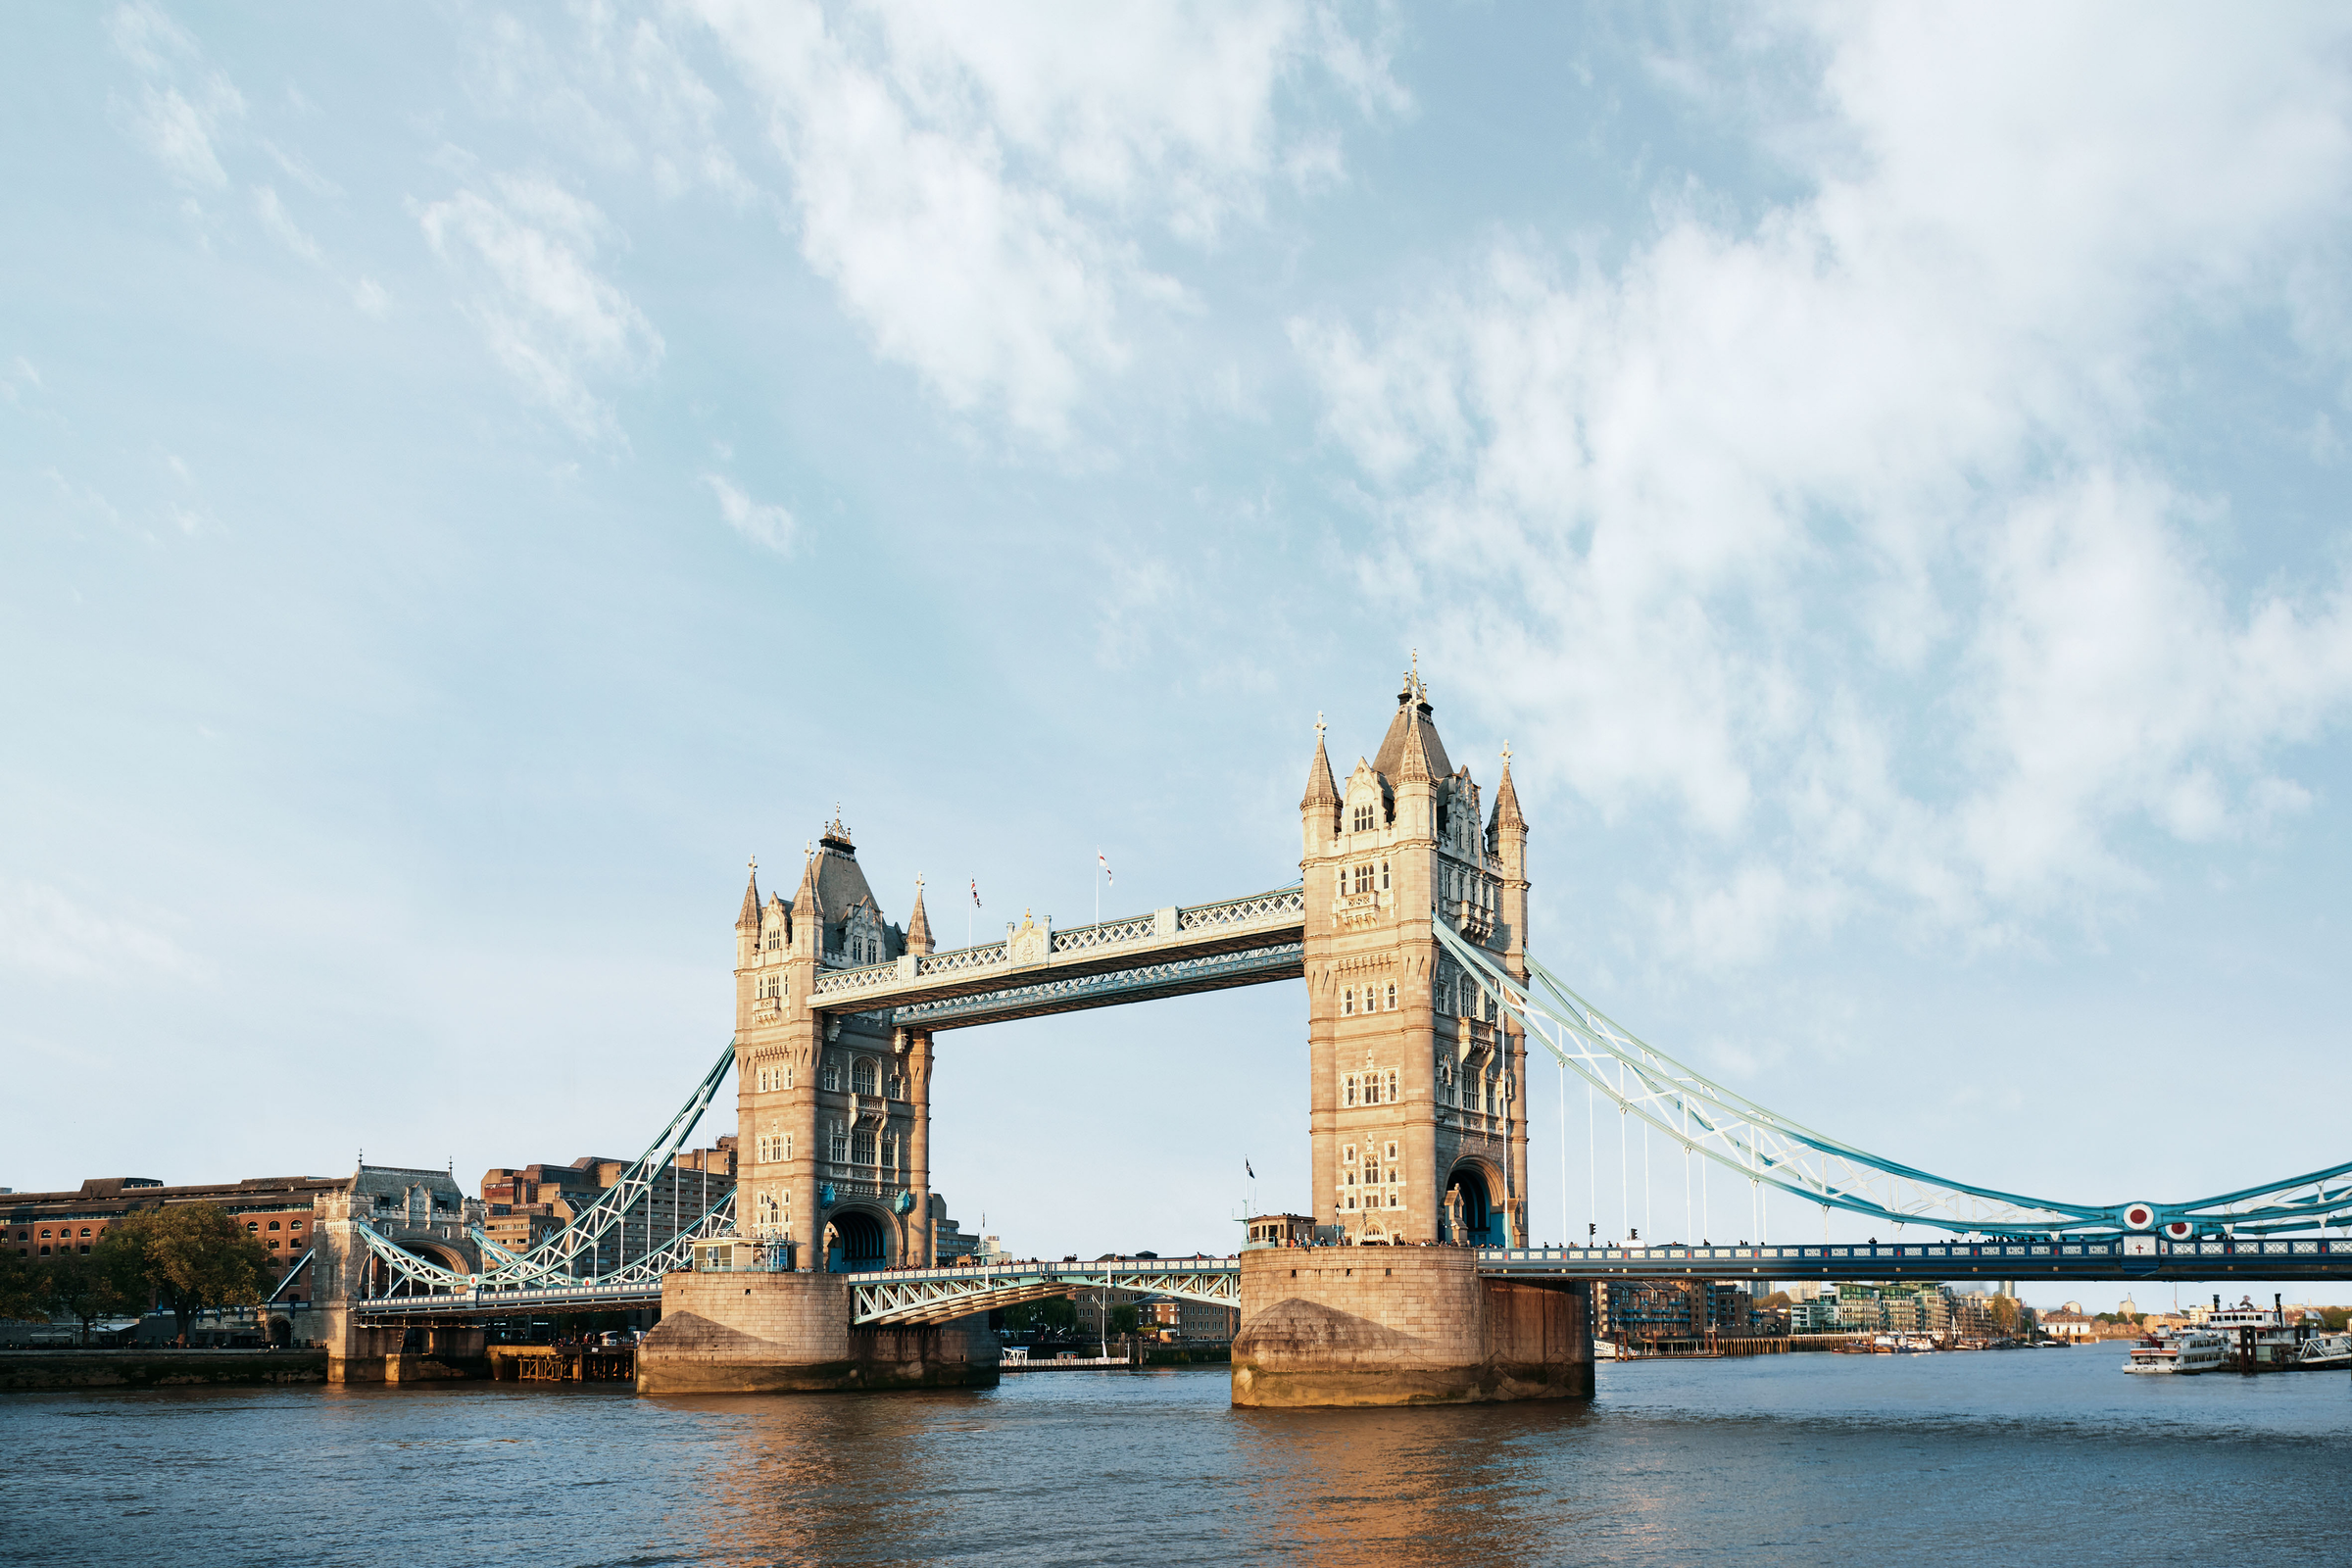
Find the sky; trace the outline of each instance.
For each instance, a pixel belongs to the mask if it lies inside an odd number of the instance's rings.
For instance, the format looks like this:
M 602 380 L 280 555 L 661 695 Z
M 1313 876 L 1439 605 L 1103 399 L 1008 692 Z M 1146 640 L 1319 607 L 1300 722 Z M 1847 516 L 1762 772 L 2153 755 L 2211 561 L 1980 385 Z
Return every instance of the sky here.
M 733 921 L 749 858 L 788 893 L 806 844 L 838 808 L 889 918 L 905 920 L 917 881 L 947 941 L 1037 916 L 1111 914 L 1295 881 L 1298 800 L 1320 712 L 1340 767 L 1372 749 L 1416 655 L 1449 753 L 1490 785 L 1506 740 L 1532 836 L 1532 949 L 1624 1023 L 1751 1098 L 1848 1142 L 1958 1179 L 2069 1200 L 2187 1200 L 2342 1161 L 2352 561 L 2343 488 L 2352 411 L 2352 19 L 2324 7 L 1731 8 L 681 4 L 504 9 L 20 8 L 0 29 L 0 1046 L 14 1107 L 0 1184 L 34 1191 L 123 1173 L 185 1183 L 393 1163 L 456 1170 L 639 1152 L 729 1039 Z M 944 1035 L 934 1172 L 959 1222 L 1031 1252 L 1228 1249 L 1241 1208 L 1306 1205 L 1304 995 L 1295 983 Z M 1687 1221 L 1680 1160 L 1629 1149 L 1544 1067 L 1532 1080 L 1536 1235 L 1744 1229 L 1720 1187 Z M 1821 1228 L 1801 1205 L 1765 1221 L 1778 1240 Z

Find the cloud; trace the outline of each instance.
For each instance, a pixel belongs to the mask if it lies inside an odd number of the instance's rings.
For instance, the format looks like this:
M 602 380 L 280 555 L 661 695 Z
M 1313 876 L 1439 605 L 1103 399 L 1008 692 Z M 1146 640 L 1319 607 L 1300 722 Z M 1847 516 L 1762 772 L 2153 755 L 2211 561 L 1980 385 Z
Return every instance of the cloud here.
M 1528 759 L 1609 814 L 1664 806 L 1700 830 L 1688 851 L 1701 880 L 1657 907 L 1660 926 L 1726 965 L 1768 956 L 1773 934 L 1892 906 L 1995 940 L 2013 914 L 2139 883 L 2117 836 L 2134 821 L 2190 844 L 2244 831 L 2300 793 L 2265 760 L 2339 716 L 2352 699 L 2352 586 L 2238 588 L 2195 545 L 2229 509 L 2166 464 L 2168 355 L 2197 326 L 2283 316 L 2351 235 L 2352 90 L 2335 67 L 2346 42 L 2326 13 L 2273 14 L 2251 28 L 2191 13 L 1837 11 L 1809 17 L 1788 56 L 1813 63 L 1779 124 L 1802 192 L 1742 222 L 1674 194 L 1620 263 L 1562 262 L 1527 241 L 1506 242 L 1434 297 L 1360 323 L 1325 314 L 1295 320 L 1291 337 L 1322 387 L 1325 433 L 1358 467 L 1384 543 L 1367 585 L 1441 607 L 1445 656 L 1489 677 L 1481 705 L 1546 727 Z M 2340 368 L 2352 341 L 2296 306 L 2299 348 Z
M 125 109 L 132 134 L 176 182 L 194 191 L 216 191 L 226 188 L 227 177 L 214 145 L 225 125 L 243 117 L 245 102 L 225 74 L 205 68 L 200 51 L 191 36 L 152 4 L 121 6 L 109 19 L 109 30 L 119 50 L 143 75 L 137 103 Z
M 802 252 L 889 359 L 911 368 L 952 410 L 998 410 L 1016 428 L 1050 443 L 1063 440 L 1088 385 L 1121 370 L 1131 359 L 1125 316 L 1181 305 L 1182 284 L 1144 262 L 1139 235 L 1154 225 L 1193 245 L 1211 243 L 1226 221 L 1257 213 L 1265 186 L 1298 158 L 1276 123 L 1276 91 L 1311 66 L 1367 106 L 1401 101 L 1376 50 L 1355 40 L 1324 10 L 1307 6 L 1052 7 L 1025 11 L 703 2 L 697 8 L 764 103 L 772 141 L 790 172 Z M 1321 141 L 1300 167 L 1330 168 L 1329 148 Z
M 623 291 L 601 275 L 594 265 L 598 249 L 613 236 L 599 209 L 543 178 L 500 177 L 481 190 L 468 189 L 418 210 L 417 219 L 436 256 L 457 272 L 471 294 L 466 309 L 484 330 L 493 354 L 532 400 L 548 408 L 583 438 L 616 434 L 610 407 L 592 383 L 632 380 L 649 372 L 664 351 L 661 336 Z
M 265 185 L 255 189 L 256 212 L 266 229 L 293 255 L 314 265 L 322 264 L 322 255 L 317 241 L 295 223 L 272 187 Z
M 79 905 L 51 885 L 15 879 L 0 879 L 0 966 L 44 977 L 72 979 L 115 979 L 162 976 L 202 983 L 210 979 L 210 969 L 153 927 L 155 916 L 147 910 L 134 911 L 135 917 L 102 915 Z
M 742 490 L 721 476 L 705 473 L 703 481 L 714 493 L 723 519 L 746 538 L 781 556 L 789 556 L 792 552 L 798 525 L 791 513 L 781 506 L 755 502 Z

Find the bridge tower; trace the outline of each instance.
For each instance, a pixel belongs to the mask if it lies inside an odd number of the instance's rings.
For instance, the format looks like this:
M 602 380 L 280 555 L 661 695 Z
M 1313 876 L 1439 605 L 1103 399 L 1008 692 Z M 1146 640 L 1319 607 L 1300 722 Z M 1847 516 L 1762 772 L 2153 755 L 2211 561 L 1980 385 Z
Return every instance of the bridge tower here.
M 1374 757 L 1358 760 L 1343 786 L 1331 768 L 1318 718 L 1316 747 L 1301 807 L 1310 1054 L 1310 1118 L 1315 1220 L 1356 1242 L 1458 1242 L 1526 1246 L 1525 1039 L 1516 1025 L 1499 1018 L 1442 950 L 1431 925 L 1437 917 L 1496 954 L 1511 974 L 1526 975 L 1526 828 L 1511 782 L 1507 746 L 1491 814 L 1481 824 L 1481 792 L 1468 769 L 1449 762 L 1417 663 L 1403 678 L 1395 713 Z
M 933 1238 L 927 1163 L 931 1041 L 925 1033 L 884 1029 L 863 1015 L 829 1013 L 812 1005 L 813 981 L 821 971 L 904 959 L 930 951 L 931 939 L 919 888 L 907 929 L 887 922 L 856 858 L 856 847 L 838 813 L 810 848 L 796 895 L 760 901 L 754 864 L 737 923 L 738 1230 L 743 1236 L 795 1242 L 801 1269 L 858 1269 L 931 1261 Z

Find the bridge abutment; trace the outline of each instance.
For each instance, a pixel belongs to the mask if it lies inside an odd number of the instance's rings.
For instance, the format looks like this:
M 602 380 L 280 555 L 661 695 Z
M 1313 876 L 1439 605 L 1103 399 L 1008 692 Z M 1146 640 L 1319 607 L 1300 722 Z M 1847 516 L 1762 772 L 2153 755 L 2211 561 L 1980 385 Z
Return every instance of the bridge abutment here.
M 1448 1248 L 1360 1247 L 1260 1250 L 1242 1253 L 1240 1288 L 1242 1326 L 1233 1348 L 1232 1399 L 1235 1405 L 1258 1407 L 1357 1406 L 1474 1402 L 1590 1396 L 1594 1389 L 1590 1320 L 1583 1284 L 1547 1288 L 1480 1278 L 1472 1251 Z
M 922 1327 L 852 1328 L 851 1276 L 839 1273 L 673 1273 L 663 1278 L 662 1321 L 638 1349 L 637 1387 L 640 1394 L 781 1393 L 988 1387 L 997 1383 L 999 1348 L 982 1315 Z

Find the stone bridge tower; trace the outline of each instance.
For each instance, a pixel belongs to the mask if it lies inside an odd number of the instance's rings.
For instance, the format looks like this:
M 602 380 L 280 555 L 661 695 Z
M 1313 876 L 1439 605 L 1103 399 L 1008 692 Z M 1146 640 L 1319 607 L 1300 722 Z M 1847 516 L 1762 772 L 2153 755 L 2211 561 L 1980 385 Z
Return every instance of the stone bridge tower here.
M 736 926 L 738 1125 L 737 1228 L 743 1236 L 795 1242 L 800 1269 L 858 1269 L 931 1261 L 933 1244 L 928 1163 L 931 1039 L 925 1034 L 884 1028 L 868 1015 L 828 1013 L 811 1006 L 813 982 L 822 970 L 896 961 L 932 950 L 920 889 L 906 929 L 887 922 L 856 858 L 855 844 L 837 815 L 810 849 L 796 895 L 760 902 L 755 864 Z
M 1321 720 L 1301 810 L 1310 1054 L 1310 1116 L 1315 1221 L 1360 1243 L 1457 1241 L 1521 1247 L 1526 1243 L 1525 1041 L 1445 956 L 1431 928 L 1436 917 L 1494 953 L 1508 971 L 1524 978 L 1527 911 L 1526 836 L 1505 755 L 1491 814 L 1481 824 L 1481 794 L 1468 769 L 1450 765 L 1417 667 L 1407 675 L 1378 753 L 1339 782 L 1324 748 Z

